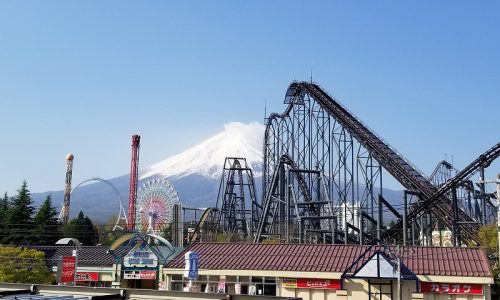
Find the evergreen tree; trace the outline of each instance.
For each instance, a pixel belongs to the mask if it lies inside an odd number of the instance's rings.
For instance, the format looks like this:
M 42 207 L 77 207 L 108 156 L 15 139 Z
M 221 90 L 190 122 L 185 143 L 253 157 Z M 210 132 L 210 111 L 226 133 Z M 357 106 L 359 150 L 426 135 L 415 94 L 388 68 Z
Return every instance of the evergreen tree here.
M 4 239 L 7 235 L 7 230 L 6 219 L 8 214 L 9 204 L 9 200 L 7 192 L 5 192 L 4 196 L 0 201 L 0 221 L 1 219 L 0 226 L 0 241 Z
M 20 188 L 17 190 L 18 194 L 11 199 L 10 207 L 8 209 L 6 218 L 7 222 L 7 235 L 3 242 L 7 243 L 14 244 L 19 244 L 30 240 L 30 234 L 33 228 L 33 214 L 35 210 L 28 188 L 26 180 L 25 180 Z
M 32 243 L 39 245 L 53 245 L 62 235 L 59 229 L 59 225 L 56 208 L 52 206 L 52 202 L 51 195 L 48 195 L 46 199 L 39 209 L 37 213 L 34 218 L 34 223 L 33 236 Z
M 84 216 L 83 212 L 80 211 L 77 218 L 70 220 L 64 227 L 64 237 L 73 238 L 79 239 L 77 240 L 84 245 L 96 245 L 98 241 L 98 232 L 92 221 L 88 217 Z

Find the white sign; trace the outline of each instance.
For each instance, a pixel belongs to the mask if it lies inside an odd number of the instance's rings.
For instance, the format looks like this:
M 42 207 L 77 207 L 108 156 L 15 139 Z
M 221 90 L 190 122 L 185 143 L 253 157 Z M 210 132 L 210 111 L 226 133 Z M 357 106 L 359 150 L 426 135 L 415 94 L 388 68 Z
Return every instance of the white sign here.
M 156 255 L 144 244 L 139 244 L 132 249 L 124 258 L 124 267 L 140 267 L 144 268 L 145 267 L 154 268 L 158 266 L 158 259 Z
M 140 279 L 140 271 L 125 271 L 124 273 L 124 277 L 122 278 L 127 279 Z
M 189 251 L 185 253 L 185 265 L 184 276 L 185 278 L 194 279 L 198 276 L 198 261 L 199 259 L 198 254 L 192 251 Z

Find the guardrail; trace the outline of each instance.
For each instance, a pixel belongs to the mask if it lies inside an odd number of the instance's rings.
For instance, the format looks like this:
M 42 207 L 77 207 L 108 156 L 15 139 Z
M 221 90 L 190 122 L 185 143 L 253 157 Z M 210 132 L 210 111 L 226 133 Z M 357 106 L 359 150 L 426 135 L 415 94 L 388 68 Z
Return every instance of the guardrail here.
M 160 290 L 142 289 L 118 288 L 99 288 L 56 285 L 40 285 L 22 284 L 0 283 L 0 297 L 3 295 L 43 295 L 45 299 L 60 299 L 60 295 L 72 296 L 76 298 L 87 297 L 94 300 L 102 299 L 113 300 L 129 300 L 156 299 L 175 300 L 198 299 L 240 300 L 250 300 L 254 299 L 267 300 L 300 300 L 303 298 L 263 296 L 243 295 L 218 294 L 210 293 L 198 293 Z

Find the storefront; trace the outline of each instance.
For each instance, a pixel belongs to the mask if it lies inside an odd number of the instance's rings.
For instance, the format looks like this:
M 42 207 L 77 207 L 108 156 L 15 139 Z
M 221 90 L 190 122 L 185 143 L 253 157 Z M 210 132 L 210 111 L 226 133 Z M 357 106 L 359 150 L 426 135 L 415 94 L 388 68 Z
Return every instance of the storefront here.
M 145 288 L 152 289 L 156 288 L 157 276 L 159 269 L 158 257 L 156 255 L 149 247 L 145 241 L 138 241 L 134 247 L 127 253 L 123 259 L 122 272 L 123 286 L 131 288 Z
M 493 281 L 486 257 L 482 250 L 473 248 L 404 247 L 397 254 L 395 248 L 378 246 L 298 244 L 273 244 L 196 243 L 184 250 L 196 252 L 199 257 L 198 277 L 191 283 L 195 291 L 208 292 L 225 292 L 233 294 L 247 294 L 294 297 L 306 299 L 378 299 L 382 300 L 409 299 L 439 300 L 444 299 L 490 299 L 490 285 Z M 183 253 L 163 268 L 162 275 L 166 281 L 164 285 L 166 289 L 181 291 L 190 283 L 183 275 L 185 263 Z
M 114 265 L 115 260 L 113 256 L 108 253 L 108 246 L 82 246 L 78 248 L 78 256 L 75 260 L 76 264 L 76 285 L 90 287 L 111 287 L 115 277 L 116 269 Z M 62 259 L 65 257 L 72 257 L 76 249 L 75 246 L 34 246 L 31 248 L 45 252 L 45 259 L 49 268 L 50 267 L 57 275 Z
M 120 279 L 120 287 L 127 288 L 156 289 L 164 289 L 164 277 L 161 272 L 164 265 L 176 255 L 182 251 L 182 248 L 175 248 L 166 240 L 163 237 L 150 234 L 138 233 L 131 233 L 123 236 L 116 240 L 110 247 L 108 252 L 115 257 L 116 262 L 121 262 L 116 269 L 117 278 Z M 124 247 L 129 250 L 124 251 Z

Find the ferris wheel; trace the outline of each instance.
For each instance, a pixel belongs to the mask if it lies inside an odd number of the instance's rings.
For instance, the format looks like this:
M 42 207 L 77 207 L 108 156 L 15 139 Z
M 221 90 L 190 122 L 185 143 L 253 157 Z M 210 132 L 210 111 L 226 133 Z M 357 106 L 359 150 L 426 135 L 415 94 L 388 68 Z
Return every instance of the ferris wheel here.
M 136 230 L 156 234 L 161 234 L 167 226 L 173 222 L 173 215 L 174 205 L 181 204 L 177 193 L 172 184 L 164 178 L 156 178 L 148 181 L 139 188 L 137 195 L 137 201 L 135 217 Z

